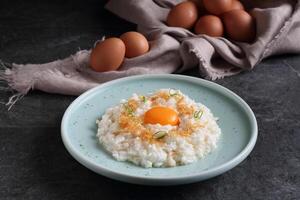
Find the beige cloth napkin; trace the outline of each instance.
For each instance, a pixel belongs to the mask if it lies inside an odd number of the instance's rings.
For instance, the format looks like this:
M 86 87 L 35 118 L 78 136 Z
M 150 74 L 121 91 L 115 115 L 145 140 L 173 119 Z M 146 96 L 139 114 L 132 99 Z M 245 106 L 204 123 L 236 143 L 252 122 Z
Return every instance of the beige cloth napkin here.
M 182 0 L 111 0 L 107 3 L 106 8 L 118 16 L 138 25 L 138 30 L 146 35 L 150 43 L 151 48 L 150 52 L 142 56 L 130 59 L 126 58 L 119 71 L 115 71 L 100 73 L 91 70 L 88 65 L 90 50 L 83 50 L 65 59 L 43 64 L 12 64 L 9 66 L 2 63 L 0 74 L 0 79 L 7 81 L 8 85 L 19 93 L 10 99 L 9 105 L 13 104 L 16 100 L 26 93 L 31 89 L 36 89 L 51 93 L 56 93 L 74 95 L 78 95 L 89 89 L 107 81 L 122 77 L 140 74 L 154 74 L 180 72 L 192 68 L 198 67 L 200 75 L 205 78 L 214 80 L 215 79 L 236 74 L 244 70 L 250 70 L 263 59 L 270 56 L 287 53 L 300 53 L 300 0 L 295 1 L 289 0 L 276 1 L 264 0 L 266 1 L 253 0 L 243 1 L 248 8 L 254 8 L 253 15 L 256 20 L 257 38 L 252 44 L 235 42 L 229 40 L 225 38 L 214 38 L 203 35 L 195 35 L 191 32 L 181 28 L 169 27 L 165 25 L 165 19 L 171 7 Z

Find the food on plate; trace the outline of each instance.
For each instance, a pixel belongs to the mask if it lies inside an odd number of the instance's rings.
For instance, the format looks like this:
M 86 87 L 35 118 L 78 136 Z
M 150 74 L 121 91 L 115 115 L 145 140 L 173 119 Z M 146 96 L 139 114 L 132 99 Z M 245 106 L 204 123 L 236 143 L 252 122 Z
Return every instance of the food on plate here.
M 101 119 L 97 120 L 98 129 L 97 136 L 100 143 L 117 161 L 128 161 L 147 168 L 154 167 L 173 167 L 192 163 L 204 157 L 216 148 L 221 132 L 216 119 L 208 108 L 204 105 L 191 99 L 180 91 L 173 89 L 161 89 L 153 93 L 146 95 L 141 95 L 133 94 L 128 100 L 121 100 L 121 103 L 113 107 L 107 109 Z
M 222 14 L 231 10 L 232 6 L 232 0 L 203 0 L 204 8 L 205 6 L 206 10 L 210 12 L 211 14 L 218 15 Z
M 221 20 L 219 17 L 212 15 L 207 15 L 200 17 L 195 26 L 194 30 L 196 34 L 205 34 L 209 36 L 216 37 L 220 37 L 222 36 L 224 31 L 223 29 L 223 25 Z
M 114 38 L 109 38 L 97 43 L 95 47 L 92 50 L 90 56 L 90 67 L 94 70 L 98 72 L 102 72 L 116 70 L 119 68 L 123 61 L 125 56 L 125 45 L 123 41 L 121 39 L 112 37 Z
M 224 13 L 222 16 L 223 21 L 227 35 L 230 39 L 242 42 L 252 42 L 255 38 L 256 34 L 255 21 L 252 16 L 247 13 L 246 11 L 242 10 L 232 10 L 232 11 Z
M 194 2 L 190 1 L 186 1 L 181 3 L 180 3 L 173 7 L 169 13 L 167 17 L 167 21 L 168 26 L 177 27 L 181 27 L 187 29 L 189 29 L 193 27 L 198 17 L 198 10 L 197 6 Z
M 121 35 L 120 38 L 124 43 L 126 48 L 125 57 L 130 58 L 136 57 L 144 54 L 148 52 L 149 50 L 149 45 L 147 39 L 142 34 L 137 32 L 131 31 L 132 32 L 127 32 Z

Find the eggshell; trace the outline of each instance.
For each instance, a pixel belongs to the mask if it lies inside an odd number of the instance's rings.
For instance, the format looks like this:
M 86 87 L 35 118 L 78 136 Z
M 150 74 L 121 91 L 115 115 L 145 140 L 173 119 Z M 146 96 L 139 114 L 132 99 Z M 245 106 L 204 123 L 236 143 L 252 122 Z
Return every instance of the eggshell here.
M 201 17 L 200 17 L 195 26 L 194 30 L 196 34 L 205 34 L 212 37 L 220 37 L 222 36 L 224 31 L 223 29 L 223 25 L 221 20 L 219 17 L 212 15 L 206 15 Z
M 243 5 L 240 1 L 236 0 L 232 0 L 232 3 L 231 10 L 244 10 L 244 6 Z
M 196 21 L 198 17 L 198 11 L 197 6 L 194 2 L 190 1 L 186 1 L 181 3 L 180 3 L 173 7 L 169 13 L 167 19 L 167 25 L 169 26 L 176 27 L 180 27 L 188 29 L 192 28 Z
M 116 70 L 119 68 L 123 61 L 125 56 L 125 45 L 123 41 L 121 39 L 117 38 L 109 38 L 105 40 L 100 42 L 93 48 L 91 53 L 90 56 L 90 67 L 94 70 L 98 72 L 102 72 Z
M 133 32 L 127 32 L 121 35 L 120 38 L 124 43 L 126 48 L 126 50 L 125 57 L 130 58 L 136 57 L 144 54 L 148 52 L 149 50 L 149 45 L 147 39 L 141 34 L 137 32 L 131 31 Z
M 188 0 L 193 2 L 197 5 L 198 9 L 198 16 L 201 16 L 209 14 L 208 13 L 205 8 L 203 4 L 203 0 Z
M 232 0 L 203 0 L 204 7 L 208 10 L 211 14 L 218 15 L 222 14 L 231 10 L 232 2 Z
M 256 34 L 255 21 L 246 11 L 242 10 L 232 10 L 232 11 L 224 13 L 222 17 L 226 32 L 229 38 L 230 38 L 237 41 L 244 42 L 252 42 L 255 38 Z

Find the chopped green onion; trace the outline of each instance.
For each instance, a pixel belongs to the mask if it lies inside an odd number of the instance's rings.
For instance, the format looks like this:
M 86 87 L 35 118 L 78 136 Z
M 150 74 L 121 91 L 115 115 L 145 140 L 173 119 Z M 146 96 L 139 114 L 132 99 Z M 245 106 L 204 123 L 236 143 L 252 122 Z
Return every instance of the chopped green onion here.
M 163 137 L 168 133 L 164 131 L 159 131 L 153 134 L 153 138 L 158 139 L 162 138 Z
M 172 89 L 169 90 L 169 95 L 171 96 L 175 96 L 179 94 L 178 90 Z
M 124 105 L 123 103 L 125 110 L 126 110 L 128 114 L 132 116 L 134 111 L 133 110 L 126 102 Z
M 141 101 L 144 103 L 146 103 L 147 100 L 145 96 L 141 95 L 143 96 L 140 96 Z
M 200 119 L 202 117 L 203 113 L 203 111 L 201 110 L 194 112 L 194 118 L 196 119 Z

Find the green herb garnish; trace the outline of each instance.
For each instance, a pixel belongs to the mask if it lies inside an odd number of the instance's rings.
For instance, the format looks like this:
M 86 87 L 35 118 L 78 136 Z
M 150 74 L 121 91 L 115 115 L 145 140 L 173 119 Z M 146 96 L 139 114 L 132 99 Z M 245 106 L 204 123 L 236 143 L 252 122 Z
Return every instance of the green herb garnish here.
M 126 104 L 123 104 L 126 111 L 130 116 L 134 116 L 133 115 L 134 110 L 127 104 L 129 103 L 124 103 Z
M 175 96 L 179 94 L 178 90 L 170 89 L 169 91 L 169 95 L 172 97 L 173 96 Z
M 153 138 L 158 139 L 162 138 L 168 133 L 164 131 L 159 131 L 153 134 Z
M 141 95 L 140 98 L 143 103 L 146 103 L 147 100 L 145 96 Z
M 203 113 L 203 111 L 201 110 L 194 112 L 194 118 L 196 119 L 200 119 L 202 117 Z

